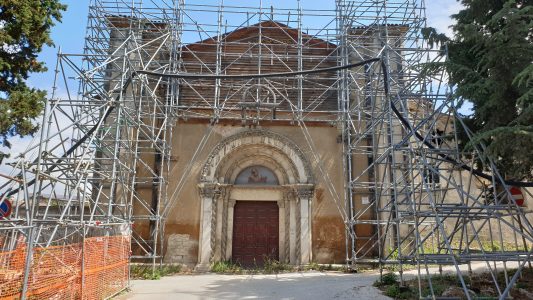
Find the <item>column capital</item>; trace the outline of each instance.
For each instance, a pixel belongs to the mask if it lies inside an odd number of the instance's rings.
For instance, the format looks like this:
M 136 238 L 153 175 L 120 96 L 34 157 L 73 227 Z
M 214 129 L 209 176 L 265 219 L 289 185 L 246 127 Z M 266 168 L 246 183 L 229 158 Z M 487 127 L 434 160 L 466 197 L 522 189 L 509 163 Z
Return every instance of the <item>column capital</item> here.
M 293 189 L 297 197 L 301 199 L 310 199 L 312 198 L 314 194 L 315 187 L 314 185 L 306 184 L 298 184 L 293 186 Z
M 214 184 L 202 183 L 198 185 L 199 190 L 202 197 L 211 198 L 213 198 L 217 196 L 221 193 L 220 185 L 216 184 Z

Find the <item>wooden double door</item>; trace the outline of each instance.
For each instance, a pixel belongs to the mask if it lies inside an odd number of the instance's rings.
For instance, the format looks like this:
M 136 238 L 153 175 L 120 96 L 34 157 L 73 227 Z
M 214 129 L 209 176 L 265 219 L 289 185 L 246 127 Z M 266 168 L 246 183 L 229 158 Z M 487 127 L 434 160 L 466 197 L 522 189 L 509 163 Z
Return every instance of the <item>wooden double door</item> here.
M 263 201 L 237 201 L 234 208 L 233 238 L 232 241 L 232 261 L 246 267 L 259 266 L 263 265 L 266 259 L 279 260 L 279 210 L 277 202 Z

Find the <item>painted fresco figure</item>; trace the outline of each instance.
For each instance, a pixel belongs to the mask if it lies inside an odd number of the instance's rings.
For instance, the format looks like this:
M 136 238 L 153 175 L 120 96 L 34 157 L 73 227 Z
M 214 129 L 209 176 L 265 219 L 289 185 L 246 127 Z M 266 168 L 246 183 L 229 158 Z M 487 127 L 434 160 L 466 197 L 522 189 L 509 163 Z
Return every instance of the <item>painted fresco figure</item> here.
M 251 174 L 248 178 L 248 183 L 265 183 L 267 182 L 267 178 L 266 176 L 262 176 L 257 168 L 252 168 L 251 170 Z

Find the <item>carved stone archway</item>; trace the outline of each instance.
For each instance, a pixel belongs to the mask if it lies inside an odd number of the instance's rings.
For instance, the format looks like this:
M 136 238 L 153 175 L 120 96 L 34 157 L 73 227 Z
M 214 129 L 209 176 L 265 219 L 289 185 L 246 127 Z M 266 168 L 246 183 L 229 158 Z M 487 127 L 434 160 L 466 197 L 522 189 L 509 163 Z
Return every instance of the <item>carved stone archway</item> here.
M 208 269 L 211 262 L 230 259 L 232 248 L 233 210 L 236 201 L 277 201 L 279 209 L 279 237 L 280 261 L 295 264 L 308 264 L 311 259 L 311 205 L 315 186 L 310 164 L 296 144 L 286 137 L 266 130 L 247 130 L 227 138 L 218 144 L 210 154 L 202 169 L 198 185 L 201 198 L 201 222 L 198 269 Z M 235 179 L 240 172 L 253 165 L 261 165 L 275 172 L 279 182 L 278 186 L 251 186 L 234 185 Z

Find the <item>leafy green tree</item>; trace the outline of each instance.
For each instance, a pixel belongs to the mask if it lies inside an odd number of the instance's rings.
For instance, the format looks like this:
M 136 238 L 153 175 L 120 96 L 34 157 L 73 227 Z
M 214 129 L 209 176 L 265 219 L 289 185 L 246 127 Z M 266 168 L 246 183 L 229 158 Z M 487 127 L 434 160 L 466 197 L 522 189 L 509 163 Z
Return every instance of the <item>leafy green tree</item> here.
M 47 71 L 44 63 L 37 60 L 37 56 L 42 50 L 44 45 L 53 46 L 50 36 L 50 31 L 55 21 L 61 21 L 61 13 L 67 8 L 58 0 L 0 0 L 0 144 L 10 148 L 9 137 L 30 135 L 36 132 L 39 127 L 34 121 L 41 113 L 44 107 L 45 91 L 28 87 L 25 81 L 31 73 Z M 0 162 L 5 154 L 0 152 Z
M 423 33 L 430 41 L 447 47 L 448 61 L 443 64 L 450 76 L 450 82 L 456 86 L 455 98 L 473 103 L 473 114 L 465 117 L 465 121 L 474 134 L 474 140 L 470 142 L 463 133 L 461 145 L 468 150 L 474 143 L 482 142 L 487 145 L 486 157 L 490 157 L 507 179 L 522 180 L 533 180 L 533 0 L 460 0 L 464 7 L 460 12 L 452 16 L 456 23 L 452 26 L 454 37 L 447 37 L 432 28 L 426 28 Z

